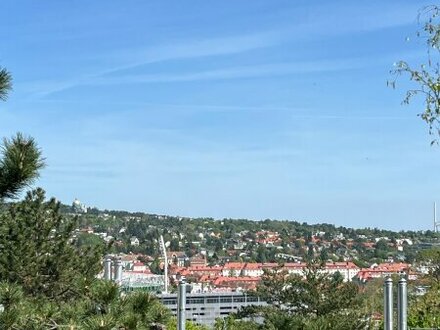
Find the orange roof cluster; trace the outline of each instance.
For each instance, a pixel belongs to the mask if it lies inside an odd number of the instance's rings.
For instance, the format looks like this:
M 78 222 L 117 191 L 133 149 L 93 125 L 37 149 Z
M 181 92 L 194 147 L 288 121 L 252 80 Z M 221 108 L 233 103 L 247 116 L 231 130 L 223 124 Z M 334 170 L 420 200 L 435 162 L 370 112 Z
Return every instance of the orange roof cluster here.
M 400 272 L 405 270 L 409 268 L 410 265 L 406 263 L 382 263 L 373 268 L 374 269 L 378 270 L 396 272 Z
M 227 262 L 223 267 L 223 269 L 232 270 L 239 270 L 244 268 L 245 264 L 246 263 L 238 262 Z
M 252 290 L 256 288 L 261 279 L 260 278 L 252 277 L 228 277 L 218 276 L 212 283 L 214 286 L 219 287 L 223 286 L 228 287 L 242 287 L 248 289 L 252 289 Z
M 173 273 L 179 273 L 184 276 L 193 275 L 220 275 L 222 270 L 222 266 L 189 266 L 191 267 L 187 267 L 175 268 L 173 269 Z
M 262 264 L 258 263 L 248 263 L 242 268 L 251 270 L 254 269 L 260 269 L 262 266 Z
M 403 263 L 383 263 L 371 268 L 363 268 L 358 272 L 357 277 L 361 280 L 366 281 L 373 278 L 379 278 L 391 274 L 396 274 L 404 272 L 408 272 L 411 264 Z
M 325 267 L 328 269 L 360 269 L 360 267 L 356 266 L 357 265 L 352 262 L 335 262 L 331 263 L 326 263 Z
M 229 262 L 222 266 L 202 266 L 178 267 L 173 268 L 174 272 L 187 273 L 187 274 L 204 273 L 214 273 L 223 271 L 236 270 L 254 270 L 275 268 L 280 267 L 286 269 L 303 269 L 307 267 L 307 264 L 303 262 L 301 263 L 286 263 L 282 266 L 277 263 L 257 263 L 233 262 Z M 328 269 L 361 269 L 352 262 L 334 262 L 332 263 L 326 263 L 325 268 Z
M 171 273 L 175 274 L 179 273 L 184 276 L 193 276 L 197 277 L 199 282 L 204 283 L 210 283 L 214 286 L 237 288 L 238 287 L 252 289 L 261 280 L 262 270 L 274 268 L 279 268 L 292 271 L 296 270 L 300 272 L 306 268 L 307 264 L 303 262 L 301 263 L 287 263 L 282 266 L 276 263 L 263 263 L 229 262 L 222 266 L 202 266 L 180 267 L 173 267 Z M 405 263 L 386 263 L 378 265 L 372 268 L 367 268 L 361 269 L 352 262 L 332 262 L 326 263 L 324 269 L 331 272 L 339 270 L 344 271 L 349 271 L 345 275 L 349 281 L 356 273 L 359 279 L 364 280 L 381 277 L 388 274 L 395 273 L 399 273 L 408 270 L 410 265 Z M 229 275 L 230 270 L 235 272 Z
M 361 269 L 352 262 L 327 262 L 325 265 L 325 269 L 350 269 L 354 270 Z M 284 264 L 284 268 L 289 269 L 303 269 L 307 267 L 307 263 L 301 262 L 303 263 L 288 263 Z
M 260 280 L 259 278 L 253 277 L 231 277 L 219 276 L 214 280 L 214 284 L 226 283 L 235 282 L 259 282 Z

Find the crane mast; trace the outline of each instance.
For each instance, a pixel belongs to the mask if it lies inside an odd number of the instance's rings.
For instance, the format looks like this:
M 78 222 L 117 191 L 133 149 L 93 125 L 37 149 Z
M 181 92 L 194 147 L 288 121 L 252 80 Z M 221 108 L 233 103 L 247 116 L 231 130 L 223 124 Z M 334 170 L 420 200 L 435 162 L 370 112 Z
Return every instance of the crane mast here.
M 168 262 L 165 244 L 164 242 L 163 235 L 160 235 L 159 245 L 164 261 L 164 293 L 167 294 L 168 292 Z

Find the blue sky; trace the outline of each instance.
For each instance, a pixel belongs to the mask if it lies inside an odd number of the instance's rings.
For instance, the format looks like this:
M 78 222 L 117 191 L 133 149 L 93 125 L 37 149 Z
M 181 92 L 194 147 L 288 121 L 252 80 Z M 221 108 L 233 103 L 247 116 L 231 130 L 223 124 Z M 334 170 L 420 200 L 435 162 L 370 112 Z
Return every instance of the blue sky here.
M 421 64 L 425 59 L 424 44 L 415 37 L 418 10 L 428 3 L 421 1 L 168 1 L 8 1 L 0 2 L 1 20 L 0 66 L 8 67 L 14 77 L 14 89 L 8 101 L 0 104 L 0 129 L 4 137 L 20 131 L 35 137 L 44 152 L 48 165 L 37 184 L 67 204 L 77 197 L 89 206 L 176 215 L 262 219 L 267 218 L 332 223 L 345 226 L 402 229 L 432 229 L 432 201 L 439 201 L 440 165 L 440 147 L 431 147 L 426 125 L 417 118 L 422 103 L 416 101 L 409 106 L 400 105 L 404 92 L 410 85 L 404 80 L 399 81 L 397 91 L 386 87 L 389 71 L 398 59 Z

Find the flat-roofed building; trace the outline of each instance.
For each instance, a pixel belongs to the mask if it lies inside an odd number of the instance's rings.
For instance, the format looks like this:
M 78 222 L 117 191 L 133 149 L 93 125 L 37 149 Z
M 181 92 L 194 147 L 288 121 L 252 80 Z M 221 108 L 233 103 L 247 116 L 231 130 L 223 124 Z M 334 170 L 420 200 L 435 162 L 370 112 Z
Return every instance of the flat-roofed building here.
M 186 299 L 186 319 L 204 325 L 213 326 L 217 318 L 223 318 L 245 306 L 256 305 L 266 305 L 266 303 L 260 300 L 258 297 L 240 292 L 220 292 L 216 293 L 205 293 L 187 294 Z M 158 296 L 162 303 L 172 311 L 173 315 L 177 315 L 177 294 L 162 294 Z

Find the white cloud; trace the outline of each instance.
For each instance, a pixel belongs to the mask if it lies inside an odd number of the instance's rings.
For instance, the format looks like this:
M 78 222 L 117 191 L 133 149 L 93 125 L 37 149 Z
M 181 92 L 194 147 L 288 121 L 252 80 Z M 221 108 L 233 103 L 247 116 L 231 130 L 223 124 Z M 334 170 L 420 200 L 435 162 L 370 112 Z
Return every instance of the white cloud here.
M 223 80 L 287 75 L 303 73 L 324 72 L 347 70 L 361 68 L 366 65 L 364 60 L 354 59 L 343 59 L 339 60 L 327 60 L 281 63 L 246 66 L 241 66 L 211 70 L 182 73 L 171 73 L 145 74 L 91 77 L 75 82 L 59 84 L 59 88 L 49 89 L 39 95 L 46 95 L 65 90 L 78 85 L 99 86 L 125 84 L 158 83 L 183 82 L 217 80 Z

